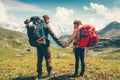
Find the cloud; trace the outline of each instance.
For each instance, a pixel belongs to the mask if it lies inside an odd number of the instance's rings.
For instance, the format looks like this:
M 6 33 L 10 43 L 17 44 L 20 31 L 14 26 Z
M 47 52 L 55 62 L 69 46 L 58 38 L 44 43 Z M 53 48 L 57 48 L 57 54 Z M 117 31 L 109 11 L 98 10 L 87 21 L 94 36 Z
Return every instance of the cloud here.
M 111 21 L 115 20 L 113 21 L 119 21 L 120 23 L 120 16 L 119 18 L 120 14 L 120 8 L 115 7 L 111 9 L 110 12 L 106 13 L 105 18 L 105 20 Z
M 58 7 L 57 6 L 56 11 L 55 17 L 62 21 L 67 21 L 65 20 L 69 19 L 69 17 L 73 15 L 74 11 L 72 9 L 68 9 L 63 7 Z
M 91 8 L 97 12 L 97 14 L 104 15 L 108 15 L 106 14 L 110 12 L 110 10 L 108 8 L 103 5 L 98 4 L 94 3 L 90 3 Z
M 5 22 L 6 21 L 8 17 L 6 8 L 2 2 L 0 2 L 0 19 L 1 17 L 0 22 Z
M 52 27 L 54 32 L 58 35 L 56 36 L 59 36 L 67 34 L 71 34 L 73 29 L 72 28 L 72 21 L 73 23 L 72 17 L 74 13 L 74 10 L 73 9 L 69 9 L 64 7 L 57 7 L 56 10 L 56 14 L 55 12 L 52 22 L 53 20 L 52 24 L 53 22 L 52 26 L 53 25 Z M 69 29 L 68 30 L 68 28 L 69 28 Z
M 120 8 L 114 7 L 113 7 L 110 9 L 105 6 L 101 4 L 94 3 L 90 3 L 90 5 L 91 9 L 96 11 L 97 13 L 97 15 L 101 15 L 105 17 L 103 18 L 108 21 L 114 21 L 112 20 L 120 21 L 120 17 L 119 16 L 120 12 Z
M 22 19 L 17 17 L 14 15 L 8 13 L 8 10 L 4 3 L 0 0 L 0 19 L 1 17 L 0 22 L 0 27 L 3 27 L 11 30 L 20 31 L 25 33 L 25 29 L 23 24 L 18 22 L 23 21 Z
M 1 17 L 0 22 L 3 23 L 8 23 L 15 22 L 13 23 L 17 22 L 16 23 L 21 21 L 22 19 L 17 17 L 13 14 L 9 14 L 8 11 L 8 9 L 4 3 L 0 0 L 0 19 Z
M 86 10 L 91 10 L 86 6 L 84 6 L 83 9 Z
M 63 7 L 58 7 L 56 8 L 57 14 L 56 12 L 55 16 L 60 17 L 64 16 L 68 16 L 72 15 L 74 11 L 72 9 L 68 9 Z
M 89 18 L 85 21 L 87 22 L 91 22 L 91 24 L 95 24 L 93 25 L 97 26 L 98 31 L 100 29 L 101 29 L 111 22 L 113 21 L 117 21 L 120 22 L 120 16 L 119 18 L 120 12 L 120 8 L 114 6 L 111 8 L 106 7 L 105 5 L 94 3 L 91 2 L 90 5 L 90 7 L 84 6 L 84 8 L 83 6 L 84 10 L 91 12 L 92 12 L 90 16 L 89 14 Z
M 19 12 L 23 13 L 28 12 L 38 12 L 36 13 L 43 12 L 48 12 L 48 10 L 43 9 L 33 5 L 29 5 L 24 3 L 22 3 L 16 0 L 0 0 L 0 19 L 1 17 L 0 22 L 0 27 L 2 27 L 12 30 L 23 32 L 25 33 L 25 29 L 26 30 L 24 26 L 23 21 L 24 21 L 22 17 L 19 17 L 12 13 L 11 15 L 10 12 L 15 12 L 17 14 Z
M 4 0 L 3 2 L 8 10 L 16 11 L 20 11 L 24 12 L 22 11 L 27 12 L 50 12 L 48 10 L 37 7 L 37 6 L 25 4 L 26 3 L 19 2 L 15 0 Z M 16 5 L 17 5 L 17 6 L 16 7 Z

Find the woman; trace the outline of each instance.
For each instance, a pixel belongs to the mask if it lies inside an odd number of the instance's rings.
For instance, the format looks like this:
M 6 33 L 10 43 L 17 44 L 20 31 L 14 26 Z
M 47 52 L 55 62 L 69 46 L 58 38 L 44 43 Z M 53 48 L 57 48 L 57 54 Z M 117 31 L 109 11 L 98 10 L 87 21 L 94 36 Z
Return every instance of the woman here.
M 82 25 L 81 21 L 80 20 L 76 20 L 73 22 L 74 26 L 74 31 L 71 37 L 64 46 L 64 47 L 69 46 L 69 44 L 73 41 L 74 41 L 73 44 L 73 50 L 75 54 L 75 71 L 73 75 L 71 76 L 73 77 L 77 77 L 78 75 L 79 61 L 80 58 L 81 62 L 81 69 L 80 76 L 83 76 L 84 75 L 85 67 L 84 56 L 85 48 L 81 47 L 83 48 L 80 47 L 78 43 L 80 40 L 80 31 L 79 30 Z

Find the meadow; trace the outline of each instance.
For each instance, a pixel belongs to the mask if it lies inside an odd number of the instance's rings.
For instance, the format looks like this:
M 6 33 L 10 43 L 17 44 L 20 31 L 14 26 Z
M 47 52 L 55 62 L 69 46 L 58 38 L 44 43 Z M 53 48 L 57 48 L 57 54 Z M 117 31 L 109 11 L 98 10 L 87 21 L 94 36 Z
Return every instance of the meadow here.
M 45 61 L 44 59 L 43 63 L 43 72 L 42 79 L 40 80 L 120 80 L 120 49 L 114 50 L 109 52 L 96 55 L 93 54 L 95 54 L 94 51 L 89 50 L 89 51 L 85 56 L 86 69 L 85 74 L 83 77 L 79 77 L 75 78 L 70 77 L 74 72 L 74 61 L 75 63 L 74 57 L 74 53 L 72 52 L 72 48 L 70 47 L 64 49 L 60 48 L 57 47 L 52 45 L 50 48 L 51 48 L 52 58 L 52 62 L 53 70 L 57 73 L 54 75 L 49 77 L 45 76 L 47 75 L 47 73 Z M 14 49 L 4 48 L 1 47 L 0 50 L 0 80 L 37 80 L 36 75 L 37 75 L 36 70 L 36 64 L 37 60 L 36 49 L 31 47 L 30 46 L 30 51 L 25 49 Z M 21 52 L 19 51 L 21 50 L 22 54 L 23 55 L 15 55 Z M 80 67 L 79 70 L 80 72 Z

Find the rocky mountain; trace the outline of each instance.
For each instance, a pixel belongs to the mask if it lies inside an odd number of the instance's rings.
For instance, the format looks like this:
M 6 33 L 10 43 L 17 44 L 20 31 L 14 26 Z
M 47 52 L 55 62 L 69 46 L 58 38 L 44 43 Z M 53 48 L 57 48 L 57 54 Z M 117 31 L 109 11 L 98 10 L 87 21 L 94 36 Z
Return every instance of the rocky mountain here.
M 116 21 L 109 23 L 106 27 L 99 31 L 98 32 L 99 35 L 103 38 L 108 38 L 115 37 L 120 35 L 120 23 Z
M 58 38 L 63 41 L 64 41 L 70 38 L 72 36 L 70 35 L 64 35 Z

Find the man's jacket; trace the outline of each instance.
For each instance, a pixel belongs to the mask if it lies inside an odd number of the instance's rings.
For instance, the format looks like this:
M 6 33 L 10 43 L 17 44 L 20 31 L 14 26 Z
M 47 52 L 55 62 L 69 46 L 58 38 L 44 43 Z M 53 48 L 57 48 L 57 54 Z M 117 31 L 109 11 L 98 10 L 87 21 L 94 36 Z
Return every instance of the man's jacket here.
M 37 40 L 39 35 L 36 35 L 33 28 L 28 28 L 30 27 L 26 26 L 27 29 L 27 33 L 29 38 L 29 42 L 31 46 L 38 47 L 49 47 L 50 45 L 50 40 L 48 39 L 48 35 L 49 33 L 51 37 L 55 40 L 58 45 L 62 46 L 62 44 L 61 43 L 52 30 L 49 26 L 50 25 L 46 25 L 46 27 L 44 27 L 44 30 L 46 43 L 44 46 L 44 44 L 40 44 L 35 41 Z

